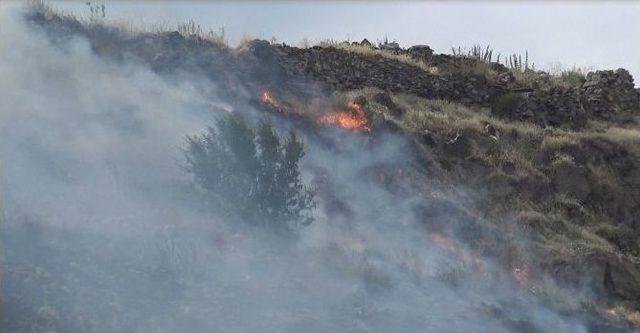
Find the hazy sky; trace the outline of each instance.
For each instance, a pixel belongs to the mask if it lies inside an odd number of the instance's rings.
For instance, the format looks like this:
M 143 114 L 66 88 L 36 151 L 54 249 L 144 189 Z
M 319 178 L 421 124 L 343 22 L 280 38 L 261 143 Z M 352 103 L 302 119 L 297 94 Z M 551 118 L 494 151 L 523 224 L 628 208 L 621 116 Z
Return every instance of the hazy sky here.
M 190 19 L 204 26 L 216 29 L 223 26 L 231 41 L 237 41 L 245 34 L 255 37 L 266 38 L 276 37 L 278 41 L 294 44 L 306 39 L 312 42 L 326 38 L 360 40 L 365 37 L 373 41 L 384 39 L 385 35 L 405 46 L 416 44 L 427 44 L 438 52 L 450 52 L 451 46 L 491 45 L 495 52 L 524 54 L 526 49 L 537 68 L 547 69 L 558 65 L 605 69 L 623 67 L 629 69 L 636 78 L 640 76 L 640 1 L 616 2 L 559 1 L 533 2 L 500 1 L 488 2 L 411 2 L 389 3 L 380 1 L 302 2 L 285 1 L 275 2 L 226 2 L 162 1 L 157 3 L 143 2 L 106 2 L 107 18 L 131 20 L 135 25 L 161 23 L 171 28 Z M 89 12 L 84 0 L 76 3 L 64 1 L 56 4 L 59 8 L 86 16 Z

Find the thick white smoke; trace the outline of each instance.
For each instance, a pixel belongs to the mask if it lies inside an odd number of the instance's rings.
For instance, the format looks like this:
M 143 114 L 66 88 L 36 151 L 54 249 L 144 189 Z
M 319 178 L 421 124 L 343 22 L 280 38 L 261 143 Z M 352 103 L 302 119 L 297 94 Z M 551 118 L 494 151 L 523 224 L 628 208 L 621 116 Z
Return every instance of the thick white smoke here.
M 365 150 L 368 141 L 360 135 L 348 135 L 340 153 L 307 139 L 308 149 L 303 172 L 311 179 L 318 169 L 325 171 L 327 186 L 349 208 L 339 216 L 328 211 L 328 202 L 321 202 L 315 223 L 303 230 L 296 243 L 281 244 L 280 240 L 248 230 L 209 211 L 184 168 L 181 150 L 185 136 L 199 133 L 216 118 L 209 105 L 220 102 L 210 81 L 187 74 L 166 78 L 135 62 L 117 62 L 98 57 L 92 52 L 89 41 L 79 37 L 59 45 L 52 44 L 44 32 L 26 23 L 16 11 L 3 11 L 0 23 L 0 133 L 3 215 L 2 238 L 5 256 L 1 322 L 4 332 L 19 331 L 27 325 L 32 331 L 87 332 L 328 332 L 507 332 L 511 331 L 584 332 L 580 323 L 549 310 L 513 281 L 496 282 L 491 276 L 510 276 L 485 258 L 473 258 L 481 273 L 463 259 L 468 252 L 455 239 L 444 245 L 433 242 L 411 212 L 411 204 L 420 199 L 393 194 L 366 174 L 385 164 L 396 165 L 408 159 L 399 139 L 390 137 Z

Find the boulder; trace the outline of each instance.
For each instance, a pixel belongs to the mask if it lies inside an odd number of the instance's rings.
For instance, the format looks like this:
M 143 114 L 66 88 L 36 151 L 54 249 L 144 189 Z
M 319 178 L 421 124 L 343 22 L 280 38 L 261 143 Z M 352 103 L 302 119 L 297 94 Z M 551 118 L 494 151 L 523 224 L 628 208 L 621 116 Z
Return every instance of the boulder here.
M 500 73 L 497 78 L 497 82 L 500 84 L 506 85 L 512 83 L 516 81 L 515 77 L 511 71 L 507 71 L 507 72 Z
M 380 44 L 379 48 L 384 50 L 388 50 L 396 52 L 400 51 L 401 49 L 400 45 L 396 42 L 387 42 Z
M 620 68 L 615 71 L 609 70 L 592 72 L 587 75 L 586 80 L 582 87 L 582 102 L 589 115 L 600 119 L 614 121 L 627 121 L 631 116 L 640 112 L 640 94 L 635 88 L 633 78 L 627 70 Z
M 414 45 L 416 46 L 411 46 L 408 50 L 407 48 L 407 53 L 414 58 L 426 60 L 432 57 L 434 51 L 428 46 L 426 45 Z

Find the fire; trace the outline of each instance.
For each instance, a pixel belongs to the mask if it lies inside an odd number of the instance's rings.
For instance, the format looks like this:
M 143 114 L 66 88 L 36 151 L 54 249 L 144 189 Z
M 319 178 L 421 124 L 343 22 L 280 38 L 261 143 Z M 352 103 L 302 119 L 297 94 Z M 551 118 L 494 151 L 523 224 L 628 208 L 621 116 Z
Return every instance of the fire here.
M 353 101 L 348 103 L 345 111 L 332 111 L 324 114 L 318 117 L 314 116 L 315 112 L 304 112 L 305 108 L 293 108 L 279 102 L 277 98 L 268 89 L 261 89 L 259 93 L 259 98 L 262 103 L 268 105 L 282 114 L 291 115 L 301 115 L 306 114 L 314 119 L 317 124 L 325 126 L 337 126 L 347 130 L 370 132 L 369 123 L 362 105 Z
M 281 110 L 281 105 L 271 93 L 271 92 L 263 88 L 260 92 L 260 100 L 264 103 L 269 105 L 276 109 Z
M 347 130 L 370 132 L 370 129 L 367 118 L 362 106 L 352 101 L 347 104 L 347 111 L 338 111 L 330 112 L 317 119 L 317 123 L 321 125 L 335 125 Z
M 518 283 L 523 287 L 528 287 L 529 283 L 529 273 L 527 268 L 517 267 L 515 268 L 514 268 L 512 272 L 513 276 Z
M 259 95 L 261 102 L 268 105 L 280 113 L 287 115 L 301 115 L 299 110 L 290 106 L 286 104 L 280 103 L 276 97 L 269 90 L 265 89 L 261 89 Z
M 260 98 L 262 102 L 273 106 L 275 107 L 279 106 L 279 105 L 276 100 L 268 90 L 264 89 L 260 92 Z

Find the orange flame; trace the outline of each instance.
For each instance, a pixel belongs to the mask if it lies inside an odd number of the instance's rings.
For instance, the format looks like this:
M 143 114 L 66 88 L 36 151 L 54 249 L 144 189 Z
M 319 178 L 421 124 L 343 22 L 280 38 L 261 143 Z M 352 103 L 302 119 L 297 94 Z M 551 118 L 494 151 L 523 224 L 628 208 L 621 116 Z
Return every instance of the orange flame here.
M 275 98 L 268 90 L 264 89 L 263 88 L 260 92 L 260 100 L 264 103 L 269 105 L 277 109 L 281 109 L 281 106 Z
M 513 276 L 519 284 L 523 287 L 528 287 L 529 283 L 529 273 L 527 268 L 519 267 L 515 267 L 512 272 Z
M 355 102 L 352 101 L 348 103 L 346 111 L 337 111 L 329 112 L 315 119 L 315 122 L 320 125 L 329 125 L 338 126 L 346 130 L 371 132 L 363 106 Z M 280 103 L 270 91 L 266 89 L 260 89 L 259 96 L 261 102 L 272 107 L 281 113 L 289 115 L 293 114 L 298 115 L 302 115 L 301 111 L 297 109 L 289 107 Z
M 280 113 L 287 115 L 303 115 L 299 110 L 288 105 L 280 103 L 277 99 L 269 90 L 265 89 L 261 89 L 259 95 L 261 101 L 276 110 Z
M 348 111 L 338 111 L 330 112 L 317 119 L 317 123 L 321 125 L 335 125 L 347 130 L 370 132 L 370 128 L 364 111 L 361 105 L 350 101 L 347 107 Z

